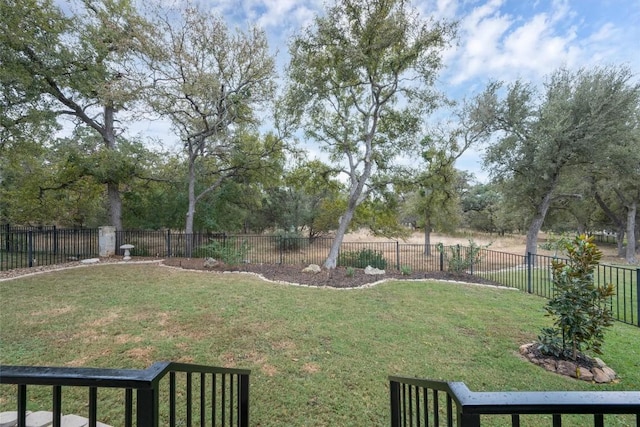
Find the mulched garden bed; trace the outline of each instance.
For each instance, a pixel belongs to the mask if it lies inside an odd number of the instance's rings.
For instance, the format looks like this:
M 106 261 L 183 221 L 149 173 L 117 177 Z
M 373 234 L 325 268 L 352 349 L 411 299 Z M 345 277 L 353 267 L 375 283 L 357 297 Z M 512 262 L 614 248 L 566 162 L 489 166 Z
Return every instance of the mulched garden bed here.
M 162 263 L 168 266 L 180 267 L 185 269 L 209 271 L 241 271 L 259 274 L 267 279 L 311 286 L 342 288 L 348 288 L 359 287 L 385 279 L 410 280 L 418 280 L 425 279 L 455 281 L 497 286 L 501 286 L 500 284 L 480 277 L 467 274 L 456 274 L 448 272 L 413 272 L 407 275 L 402 275 L 400 271 L 392 270 L 386 270 L 385 275 L 365 275 L 363 269 L 354 269 L 355 273 L 349 276 L 346 268 L 339 267 L 330 272 L 324 270 L 317 274 L 301 272 L 307 265 L 244 264 L 237 266 L 228 266 L 224 265 L 214 268 L 205 268 L 203 259 L 175 258 L 167 258 Z

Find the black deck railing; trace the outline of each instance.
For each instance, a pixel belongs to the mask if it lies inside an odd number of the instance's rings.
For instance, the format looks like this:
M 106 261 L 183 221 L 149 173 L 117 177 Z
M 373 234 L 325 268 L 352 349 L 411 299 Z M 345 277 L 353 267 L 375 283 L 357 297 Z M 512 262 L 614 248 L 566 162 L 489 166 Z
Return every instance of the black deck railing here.
M 96 427 L 98 420 L 119 426 L 131 427 L 186 426 L 228 426 L 249 427 L 249 377 L 250 371 L 170 362 L 158 362 L 145 370 L 12 366 L 0 365 L 0 384 L 14 384 L 16 388 L 14 396 L 19 426 L 25 426 L 27 413 L 34 405 L 38 405 L 37 410 L 50 410 L 53 414 L 53 427 L 60 427 L 64 407 L 87 408 L 90 427 Z M 72 406 L 63 402 L 63 389 L 86 389 L 86 404 L 71 393 Z M 109 393 L 107 389 L 116 389 L 118 393 Z M 27 398 L 31 390 L 36 398 Z M 50 404 L 45 403 L 49 394 Z M 42 392 L 50 387 L 50 392 Z
M 604 415 L 619 416 L 625 414 L 635 420 L 633 425 L 640 427 L 640 391 L 625 391 L 579 392 L 575 391 L 549 392 L 471 392 L 464 383 L 435 381 L 423 379 L 390 376 L 391 427 L 436 426 L 481 427 L 483 421 L 496 416 L 508 416 L 513 427 L 520 426 L 521 416 L 538 415 L 551 416 L 553 427 L 562 426 L 563 415 L 578 414 L 592 416 L 592 421 L 581 419 L 580 426 L 592 422 L 595 427 L 604 426 Z

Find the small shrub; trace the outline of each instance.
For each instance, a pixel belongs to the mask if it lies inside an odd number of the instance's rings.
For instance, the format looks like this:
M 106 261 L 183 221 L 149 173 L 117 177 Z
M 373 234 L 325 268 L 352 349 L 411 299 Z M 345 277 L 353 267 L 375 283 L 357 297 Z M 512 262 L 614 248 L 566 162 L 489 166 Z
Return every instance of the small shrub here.
M 232 266 L 241 264 L 246 258 L 250 248 L 246 240 L 238 243 L 236 239 L 228 239 L 223 242 L 215 240 L 198 248 L 194 253 L 193 257 L 212 257 L 225 263 Z
M 352 267 L 347 267 L 346 272 L 347 277 L 351 278 L 354 277 L 355 273 L 355 269 Z
M 307 244 L 308 240 L 299 233 L 294 231 L 279 230 L 274 233 L 273 238 L 274 245 L 278 251 L 295 251 L 301 249 Z
M 447 253 L 443 244 L 439 243 L 437 246 L 438 250 L 444 254 L 448 268 L 448 271 L 458 274 L 466 271 L 481 262 L 481 250 L 490 246 L 490 244 L 483 246 L 481 246 L 474 242 L 473 239 L 469 239 L 469 246 L 464 248 L 459 245 L 449 247 L 450 253 Z
M 341 266 L 359 268 L 365 268 L 368 266 L 382 270 L 386 269 L 387 262 L 382 253 L 380 252 L 369 249 L 363 249 L 358 251 L 347 251 L 341 252 L 338 261 L 338 265 Z
M 412 271 L 411 267 L 404 265 L 406 266 L 401 266 L 400 271 L 402 276 L 407 276 L 411 275 Z
M 594 282 L 593 272 L 602 255 L 593 242 L 593 238 L 582 235 L 577 237 L 564 247 L 570 259 L 566 262 L 553 260 L 552 264 L 553 274 L 554 294 L 545 307 L 548 315 L 554 317 L 554 328 L 543 328 L 538 349 L 545 353 L 576 360 L 580 351 L 589 350 L 601 355 L 605 328 L 613 324 L 612 312 L 606 301 L 615 293 L 613 285 L 609 284 L 598 288 Z

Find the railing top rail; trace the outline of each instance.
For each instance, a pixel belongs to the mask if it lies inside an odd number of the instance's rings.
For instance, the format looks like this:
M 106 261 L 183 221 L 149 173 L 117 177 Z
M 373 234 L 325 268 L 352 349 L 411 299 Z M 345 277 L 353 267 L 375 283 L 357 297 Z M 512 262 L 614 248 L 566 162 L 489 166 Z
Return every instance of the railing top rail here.
M 143 389 L 152 388 L 157 378 L 162 376 L 171 363 L 165 362 L 158 362 L 146 369 L 142 370 L 101 368 L 46 367 L 40 366 L 20 366 L 0 365 L 0 383 L 11 384 L 56 385 L 96 387 L 109 387 Z
M 0 365 L 0 383 L 7 384 L 51 385 L 145 389 L 152 388 L 170 371 L 206 373 L 222 373 L 244 375 L 249 375 L 249 370 L 223 368 L 207 366 L 168 362 L 158 362 L 143 370 L 96 368 L 47 367 L 35 366 L 22 366 Z
M 391 376 L 388 380 L 411 385 L 447 392 L 459 406 L 464 414 L 529 414 L 580 413 L 640 414 L 640 391 L 543 391 L 521 392 L 472 392 L 464 383 L 427 380 L 423 379 Z

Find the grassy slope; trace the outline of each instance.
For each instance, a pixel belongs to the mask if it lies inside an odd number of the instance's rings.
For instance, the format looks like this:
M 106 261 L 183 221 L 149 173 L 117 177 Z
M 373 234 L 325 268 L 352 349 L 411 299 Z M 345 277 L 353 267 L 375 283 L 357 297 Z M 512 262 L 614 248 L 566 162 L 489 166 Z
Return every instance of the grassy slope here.
M 640 390 L 640 329 L 616 323 L 608 334 L 603 358 L 623 378 L 619 384 L 598 386 L 556 376 L 521 360 L 517 355 L 518 345 L 534 340 L 540 328 L 550 323 L 543 310 L 545 300 L 516 291 L 454 284 L 419 282 L 394 282 L 363 290 L 314 289 L 271 284 L 243 275 L 213 275 L 152 266 L 131 265 L 82 268 L 34 276 L 0 283 L 0 363 L 8 364 L 143 368 L 155 361 L 168 360 L 251 369 L 251 424 L 261 426 L 388 425 L 387 375 L 393 374 L 462 381 L 475 391 L 514 390 Z M 0 410 L 10 410 L 11 397 L 0 397 Z

